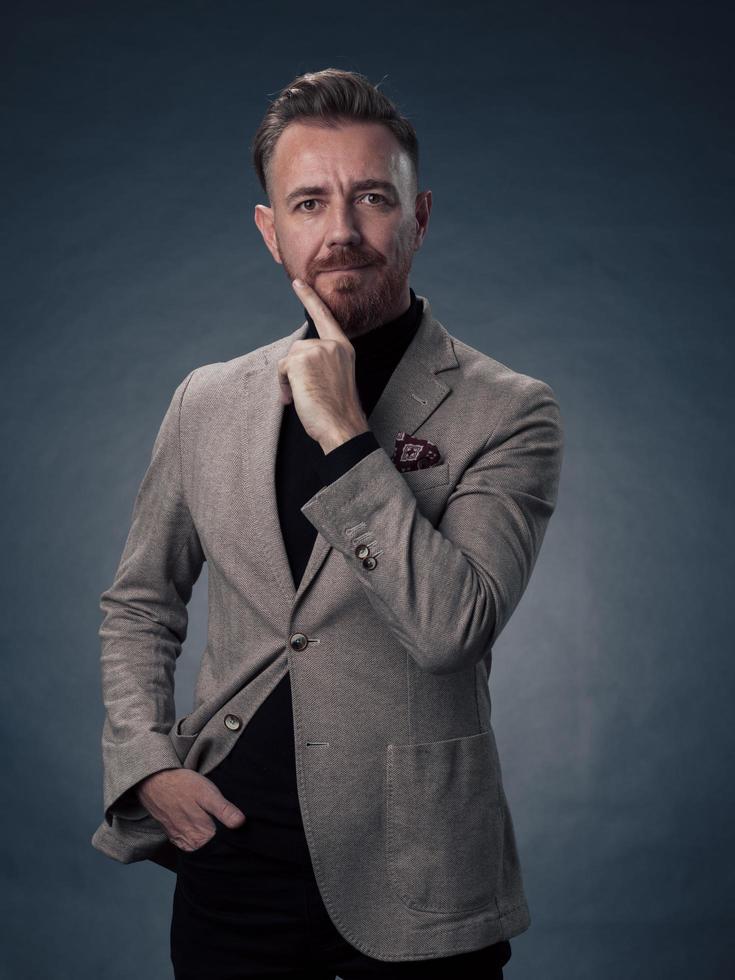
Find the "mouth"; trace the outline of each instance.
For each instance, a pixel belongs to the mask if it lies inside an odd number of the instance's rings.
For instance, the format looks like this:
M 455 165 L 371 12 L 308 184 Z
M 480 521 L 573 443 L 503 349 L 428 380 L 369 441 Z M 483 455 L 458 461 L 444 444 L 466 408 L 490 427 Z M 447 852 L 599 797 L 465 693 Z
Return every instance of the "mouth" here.
M 325 273 L 332 273 L 350 271 L 356 271 L 370 267 L 368 264 L 364 264 L 360 266 L 355 266 L 335 268 L 330 270 L 321 270 Z

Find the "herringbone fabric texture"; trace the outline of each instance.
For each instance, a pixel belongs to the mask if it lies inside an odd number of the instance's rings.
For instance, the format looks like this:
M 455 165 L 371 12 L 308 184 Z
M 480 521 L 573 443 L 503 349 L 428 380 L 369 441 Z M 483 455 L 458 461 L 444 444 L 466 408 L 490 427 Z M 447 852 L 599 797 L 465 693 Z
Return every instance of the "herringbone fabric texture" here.
M 368 419 L 380 446 L 300 508 L 319 533 L 299 587 L 295 589 L 279 527 L 273 476 L 281 414 L 275 363 L 306 330 L 306 322 L 290 335 L 240 358 L 195 369 L 179 384 L 163 421 L 134 508 L 132 525 L 114 582 L 101 596 L 102 682 L 107 713 L 103 735 L 105 817 L 91 842 L 118 862 L 159 859 L 168 842 L 162 828 L 127 792 L 140 778 L 163 767 L 183 765 L 206 774 L 224 758 L 258 706 L 289 669 L 291 678 L 299 797 L 314 870 L 326 908 L 341 934 L 359 950 L 382 960 L 436 958 L 479 948 L 528 929 L 530 917 L 491 719 L 489 680 L 493 647 L 526 589 L 556 502 L 562 455 L 561 414 L 550 386 L 521 374 L 450 336 L 422 296 L 424 313 L 419 328 Z M 174 719 L 173 672 L 187 632 L 187 604 L 204 560 L 208 563 L 209 625 L 191 713 Z M 390 458 L 397 432 L 416 436 L 437 446 L 442 463 L 401 473 Z

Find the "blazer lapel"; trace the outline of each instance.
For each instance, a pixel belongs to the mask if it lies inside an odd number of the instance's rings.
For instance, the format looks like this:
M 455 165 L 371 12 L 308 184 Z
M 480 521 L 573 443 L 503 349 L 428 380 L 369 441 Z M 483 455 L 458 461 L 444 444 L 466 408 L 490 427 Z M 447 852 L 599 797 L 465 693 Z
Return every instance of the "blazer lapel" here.
M 318 573 L 332 548 L 322 535 L 318 533 L 306 568 L 297 590 L 294 586 L 278 514 L 275 481 L 275 466 L 279 435 L 285 406 L 280 402 L 276 368 L 277 361 L 287 353 L 292 343 L 306 334 L 309 322 L 305 320 L 295 332 L 261 351 L 264 363 L 249 371 L 244 380 L 247 410 L 242 413 L 243 424 L 244 466 L 243 480 L 253 519 L 254 546 L 268 557 L 268 564 L 282 599 L 287 603 L 289 615 Z M 397 431 L 414 434 L 453 389 L 437 374 L 458 366 L 450 336 L 441 323 L 433 317 L 428 299 L 418 296 L 424 305 L 422 320 L 411 342 L 388 381 L 368 419 L 369 424 L 382 448 L 390 456 Z

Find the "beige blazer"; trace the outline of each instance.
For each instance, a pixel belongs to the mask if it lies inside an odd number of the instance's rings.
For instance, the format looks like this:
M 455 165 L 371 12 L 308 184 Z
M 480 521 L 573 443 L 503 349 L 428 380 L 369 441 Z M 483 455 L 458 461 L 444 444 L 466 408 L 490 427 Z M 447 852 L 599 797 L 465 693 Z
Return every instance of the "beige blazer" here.
M 354 947 L 379 960 L 449 957 L 526 931 L 530 918 L 491 719 L 490 677 L 492 648 L 526 589 L 556 502 L 562 455 L 560 411 L 550 386 L 515 371 L 448 334 L 423 296 L 423 320 L 368 420 L 381 445 L 300 508 L 319 532 L 301 583 L 294 589 L 278 518 L 273 478 L 282 412 L 275 364 L 308 329 L 306 321 L 290 335 L 238 358 L 195 368 L 179 383 L 161 425 L 135 504 L 129 536 L 112 586 L 101 594 L 101 672 L 106 714 L 103 732 L 104 819 L 92 837 L 93 846 L 121 863 L 151 859 L 171 867 L 176 851 L 160 825 L 127 790 L 159 768 L 184 766 L 206 774 L 230 752 L 249 719 L 288 670 L 291 676 L 299 799 L 318 888 L 337 929 Z M 175 719 L 174 671 L 187 631 L 187 604 L 205 559 L 208 563 L 209 621 L 191 712 Z M 442 453 L 439 465 L 401 473 L 390 457 L 398 431 L 430 440 Z

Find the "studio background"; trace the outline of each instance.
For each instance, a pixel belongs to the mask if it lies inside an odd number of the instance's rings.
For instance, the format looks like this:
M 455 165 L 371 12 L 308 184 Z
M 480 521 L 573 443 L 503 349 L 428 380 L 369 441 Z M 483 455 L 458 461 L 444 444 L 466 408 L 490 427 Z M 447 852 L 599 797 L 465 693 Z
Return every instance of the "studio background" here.
M 434 192 L 428 237 L 414 262 L 410 283 L 452 334 L 514 368 L 549 382 L 561 406 L 566 444 L 559 498 L 529 589 L 494 650 L 491 686 L 493 717 L 532 918 L 530 930 L 513 940 L 507 980 L 612 980 L 617 977 L 724 980 L 733 963 L 733 655 L 732 429 L 733 215 L 732 23 L 724 3 L 543 3 L 299 4 L 284 0 L 274 9 L 237 3 L 22 3 L 6 9 L 3 37 L 3 357 L 4 510 L 2 727 L 3 746 L 1 977 L 16 980 L 158 980 L 171 975 L 167 943 L 174 875 L 150 862 L 122 866 L 93 849 L 89 839 L 102 818 L 99 594 L 111 584 L 159 424 L 176 386 L 194 366 L 235 357 L 297 329 L 304 315 L 281 266 L 274 264 L 253 221 L 254 204 L 265 201 L 250 163 L 249 144 L 271 97 L 297 74 L 330 66 L 361 71 L 393 98 L 417 128 L 421 151 L 420 188 Z M 187 711 L 206 632 L 206 565 L 191 602 L 189 635 L 177 671 L 177 713 Z

